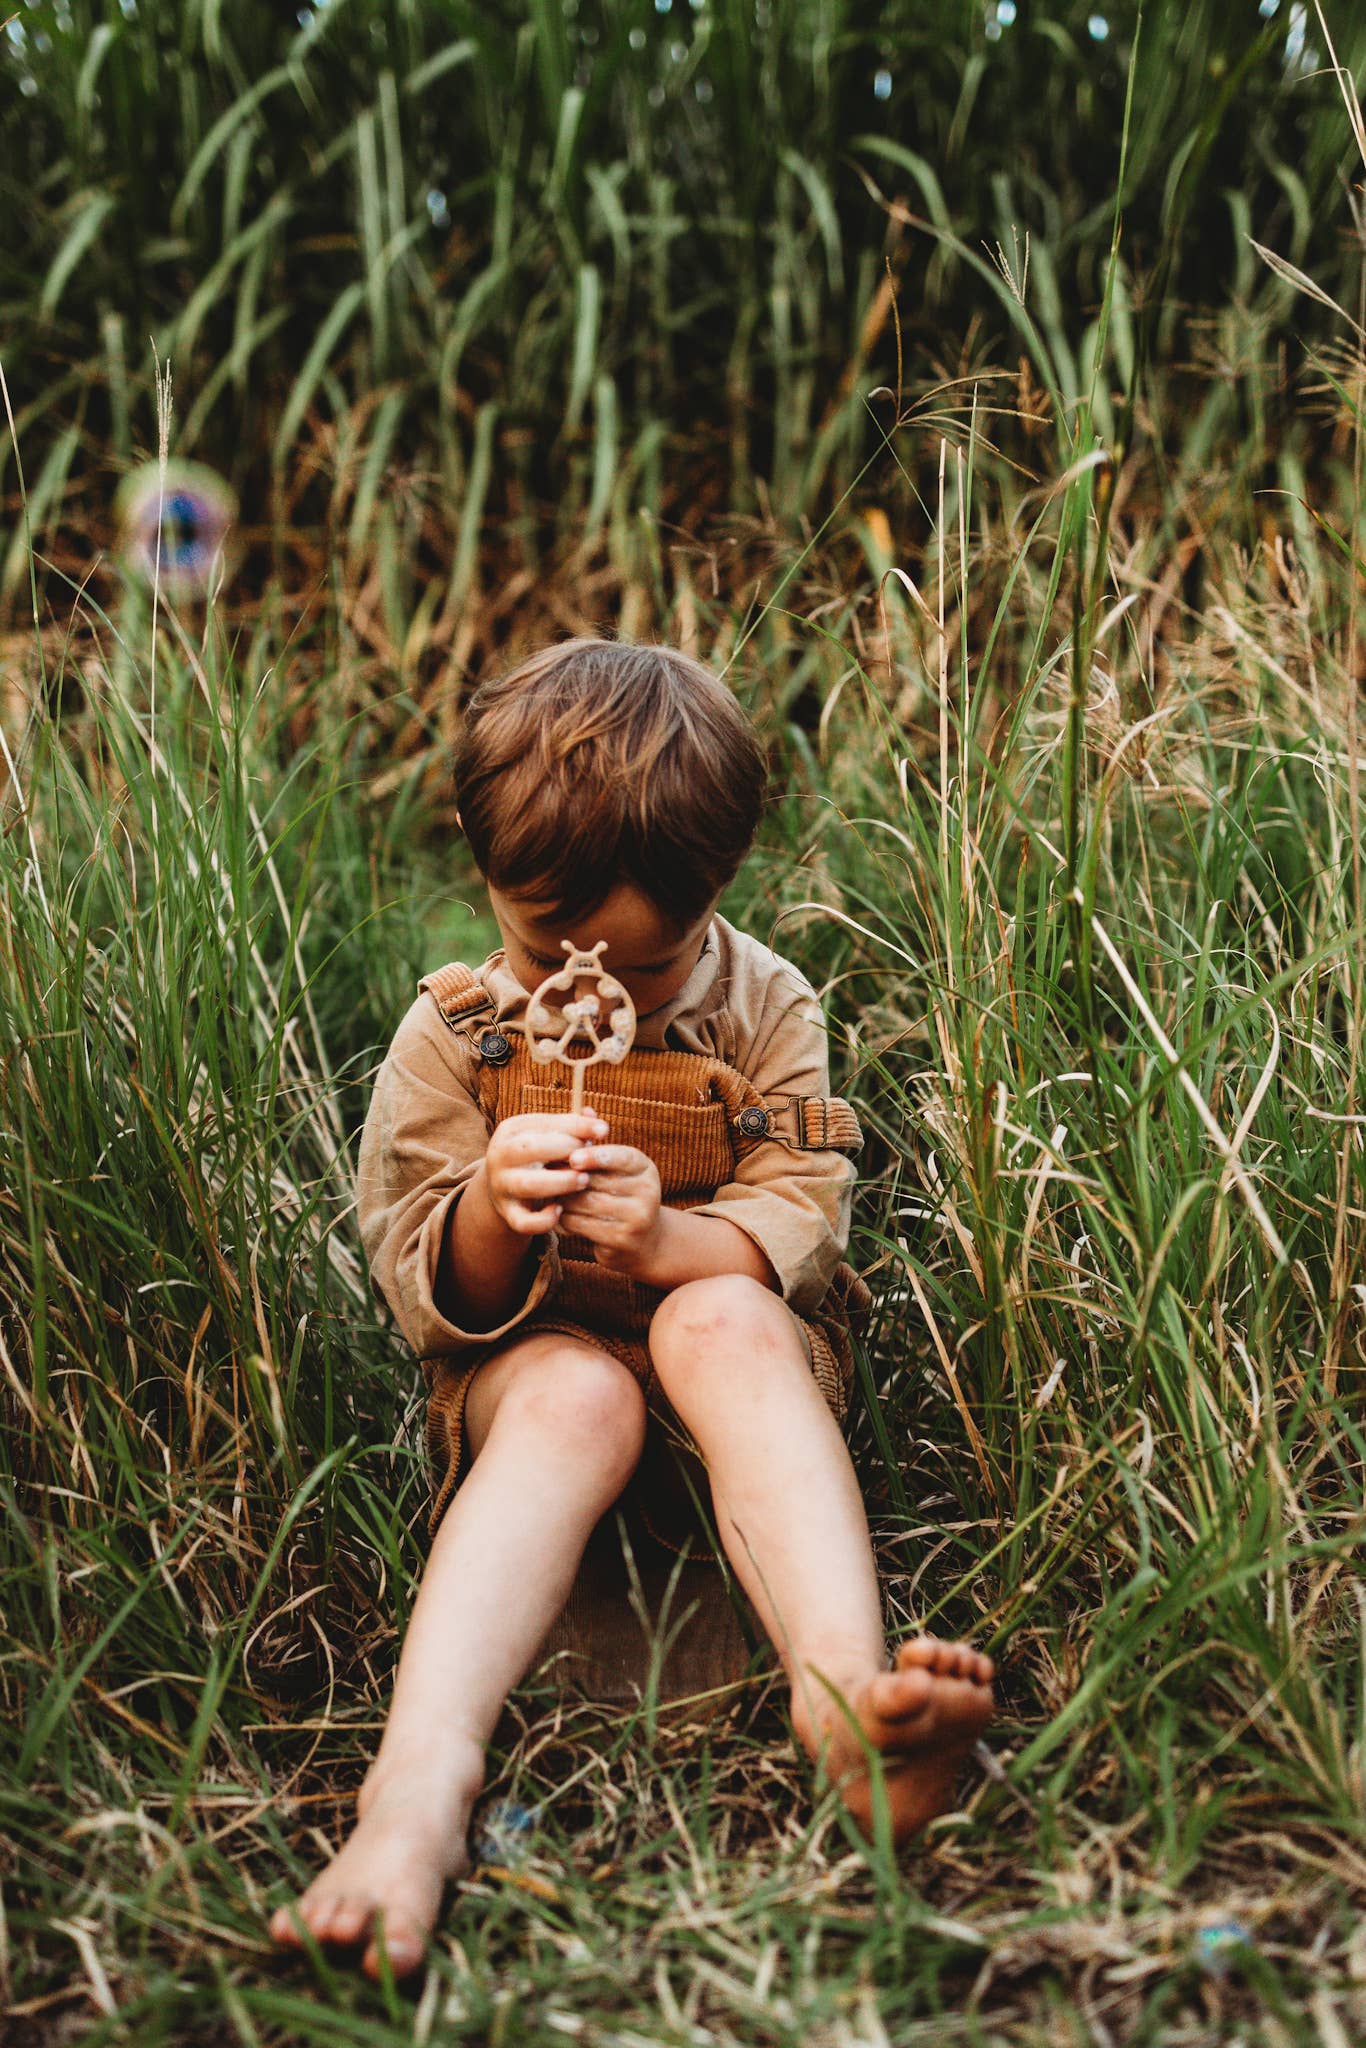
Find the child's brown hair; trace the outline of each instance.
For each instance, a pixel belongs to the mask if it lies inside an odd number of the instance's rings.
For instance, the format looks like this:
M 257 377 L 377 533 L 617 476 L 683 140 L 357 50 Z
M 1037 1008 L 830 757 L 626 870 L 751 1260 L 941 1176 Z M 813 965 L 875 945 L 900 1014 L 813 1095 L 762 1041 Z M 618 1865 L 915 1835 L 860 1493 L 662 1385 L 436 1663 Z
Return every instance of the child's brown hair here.
M 461 822 L 485 880 L 508 895 L 547 901 L 568 921 L 595 910 L 618 884 L 631 883 L 682 930 L 695 923 L 734 875 L 754 836 L 763 800 L 766 768 L 757 736 L 732 694 L 707 667 L 676 649 L 579 638 L 543 650 L 474 692 L 454 754 L 454 777 Z

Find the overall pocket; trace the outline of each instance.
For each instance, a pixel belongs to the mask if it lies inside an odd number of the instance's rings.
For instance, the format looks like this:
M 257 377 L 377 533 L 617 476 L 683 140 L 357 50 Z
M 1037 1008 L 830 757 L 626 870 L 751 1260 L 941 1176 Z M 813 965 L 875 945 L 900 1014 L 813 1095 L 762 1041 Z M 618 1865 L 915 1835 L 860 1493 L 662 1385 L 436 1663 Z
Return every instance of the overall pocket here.
M 609 1125 L 608 1143 L 635 1147 L 652 1159 L 660 1175 L 662 1202 L 672 1208 L 689 1208 L 708 1201 L 733 1174 L 733 1155 L 725 1106 L 716 1099 L 689 1105 L 639 1097 L 604 1095 L 600 1102 L 593 1102 L 590 1075 L 585 1092 L 588 1103 Z M 520 1114 L 558 1114 L 568 1110 L 569 1088 L 525 1083 L 521 1089 Z

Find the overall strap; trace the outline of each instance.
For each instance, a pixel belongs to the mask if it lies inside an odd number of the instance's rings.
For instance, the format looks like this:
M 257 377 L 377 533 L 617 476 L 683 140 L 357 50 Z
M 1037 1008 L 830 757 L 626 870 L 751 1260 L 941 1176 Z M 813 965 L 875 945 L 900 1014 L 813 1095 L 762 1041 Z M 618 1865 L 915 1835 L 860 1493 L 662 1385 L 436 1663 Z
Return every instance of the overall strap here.
M 422 977 L 418 984 L 418 992 L 431 994 L 447 1026 L 456 1031 L 463 1030 L 470 1019 L 483 1010 L 493 1008 L 492 1000 L 472 969 L 460 963 L 450 963 Z
M 757 1142 L 774 1137 L 801 1151 L 831 1149 L 853 1153 L 860 1150 L 864 1139 L 853 1105 L 839 1097 L 763 1096 L 740 1112 L 731 1122 L 739 1138 Z
M 514 1056 L 514 1042 L 498 1028 L 493 1018 L 494 1001 L 474 971 L 461 963 L 451 963 L 421 978 L 418 991 L 432 996 L 448 1029 L 465 1039 L 475 1059 L 474 1080 L 478 1103 L 491 1129 L 498 1117 L 499 1072 Z
M 837 1096 L 763 1095 L 737 1070 L 719 1060 L 712 1063 L 717 1092 L 725 1103 L 732 1142 L 738 1157 L 743 1157 L 759 1143 L 775 1139 L 799 1151 L 834 1150 L 857 1152 L 864 1142 L 856 1113 L 847 1101 Z

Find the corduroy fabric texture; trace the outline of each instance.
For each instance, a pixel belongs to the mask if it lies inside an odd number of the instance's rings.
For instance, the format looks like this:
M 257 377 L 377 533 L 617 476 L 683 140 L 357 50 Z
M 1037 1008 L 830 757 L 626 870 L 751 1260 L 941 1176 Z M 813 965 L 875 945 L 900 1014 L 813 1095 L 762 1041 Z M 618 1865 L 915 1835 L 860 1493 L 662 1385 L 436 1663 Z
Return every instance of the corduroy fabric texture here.
M 687 1480 L 707 1499 L 704 1462 L 654 1373 L 646 1340 L 651 1320 L 665 1292 L 598 1266 L 590 1241 L 564 1234 L 559 1238 L 560 1280 L 553 1294 L 490 1351 L 534 1334 L 557 1331 L 594 1345 L 627 1366 L 643 1389 L 650 1412 L 646 1451 L 623 1499 L 637 1506 L 650 1534 L 671 1549 L 690 1536 L 693 1555 L 706 1556 Z M 610 1125 L 610 1143 L 636 1146 L 655 1160 L 664 1204 L 683 1210 L 706 1204 L 732 1176 L 736 1158 L 749 1144 L 738 1126 L 742 1113 L 764 1102 L 744 1076 L 712 1057 L 669 1050 L 633 1049 L 619 1066 L 594 1065 L 585 1076 L 585 1107 L 599 1110 Z M 814 1378 L 838 1422 L 846 1419 L 854 1371 L 849 1325 L 868 1309 L 868 1289 L 842 1261 L 824 1300 L 811 1317 L 799 1317 Z M 423 1362 L 429 1388 L 426 1435 L 435 1488 L 429 1527 L 433 1535 L 463 1473 L 465 1400 L 486 1353 L 453 1366 L 438 1359 Z M 477 1068 L 480 1106 L 490 1126 L 516 1114 L 562 1114 L 570 1108 L 572 1076 L 565 1066 L 535 1063 L 522 1036 L 509 1038 L 501 1065 L 482 1060 Z M 446 968 L 425 981 L 452 1029 L 466 1028 L 472 1046 L 480 1047 L 483 991 L 468 969 Z M 857 1123 L 847 1105 L 831 1097 L 835 1118 L 819 1113 L 836 1148 L 859 1143 Z

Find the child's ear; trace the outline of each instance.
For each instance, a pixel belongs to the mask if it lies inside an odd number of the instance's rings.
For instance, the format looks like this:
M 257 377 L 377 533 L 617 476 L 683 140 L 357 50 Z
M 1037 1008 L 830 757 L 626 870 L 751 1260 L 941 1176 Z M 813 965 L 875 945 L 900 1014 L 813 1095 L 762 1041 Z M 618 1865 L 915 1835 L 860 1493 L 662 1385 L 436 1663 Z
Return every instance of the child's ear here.
M 459 812 L 457 809 L 455 816 L 457 827 L 463 831 L 463 822 Z

